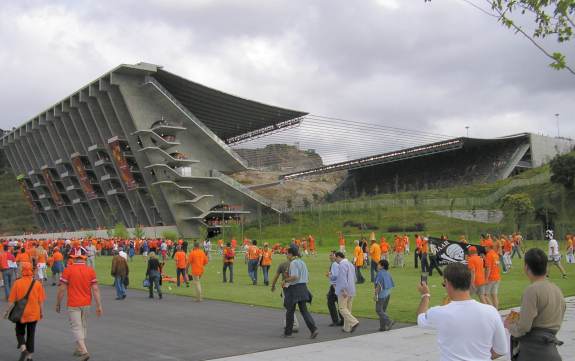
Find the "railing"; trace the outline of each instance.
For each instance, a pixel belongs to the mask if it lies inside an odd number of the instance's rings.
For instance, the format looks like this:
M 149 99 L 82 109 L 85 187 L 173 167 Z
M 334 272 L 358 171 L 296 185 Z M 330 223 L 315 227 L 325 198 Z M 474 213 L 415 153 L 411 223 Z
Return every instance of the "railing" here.
M 272 208 L 272 202 L 268 199 L 251 190 L 244 185 L 232 178 L 224 174 L 217 170 L 213 169 L 211 172 L 212 177 L 218 178 L 218 179 L 242 192 L 251 198 L 267 206 L 268 207 Z

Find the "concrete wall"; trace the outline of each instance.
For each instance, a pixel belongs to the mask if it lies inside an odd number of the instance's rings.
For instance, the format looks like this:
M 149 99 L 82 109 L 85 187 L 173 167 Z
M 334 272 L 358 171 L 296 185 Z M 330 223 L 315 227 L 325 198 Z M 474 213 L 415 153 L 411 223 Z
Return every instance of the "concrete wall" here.
M 560 154 L 564 154 L 570 152 L 575 146 L 575 141 L 568 139 L 545 136 L 535 134 L 531 134 L 531 147 L 533 167 L 538 167 L 547 163 L 557 155 Z
M 7 236 L 0 237 L 0 239 L 80 239 L 90 235 L 97 238 L 108 238 L 108 234 L 107 230 L 84 230 L 86 231 L 64 232 L 34 234 L 26 234 Z M 160 226 L 156 227 L 142 227 L 146 238 L 152 238 L 161 237 L 163 232 L 175 232 L 179 235 L 177 227 L 173 226 Z M 135 228 L 129 228 L 128 231 L 132 236 Z

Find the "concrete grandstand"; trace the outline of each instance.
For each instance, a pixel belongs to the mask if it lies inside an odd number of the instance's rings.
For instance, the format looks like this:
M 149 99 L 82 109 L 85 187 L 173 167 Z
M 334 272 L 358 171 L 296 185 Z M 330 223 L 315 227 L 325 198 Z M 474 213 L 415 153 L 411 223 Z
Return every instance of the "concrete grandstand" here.
M 565 138 L 556 138 L 527 133 L 492 139 L 457 138 L 377 155 L 286 174 L 280 178 L 284 181 L 343 170 L 348 170 L 347 177 L 331 196 L 332 200 L 382 193 L 393 193 L 405 191 L 414 191 L 448 187 L 467 184 L 493 182 L 519 173 L 526 169 L 540 166 L 548 162 L 555 156 L 573 150 L 575 141 Z
M 214 235 L 223 227 L 228 227 L 266 212 L 276 212 L 269 201 L 226 175 L 248 169 L 247 164 L 228 144 L 296 124 L 306 113 L 267 105 L 230 95 L 184 79 L 153 64 L 140 63 L 135 65 L 120 65 L 1 137 L 0 143 L 18 180 L 23 194 L 32 210 L 41 229 L 52 232 L 69 230 L 108 228 L 119 222 L 129 227 L 144 226 L 177 225 L 179 232 L 186 237 L 199 236 L 201 227 L 205 227 Z

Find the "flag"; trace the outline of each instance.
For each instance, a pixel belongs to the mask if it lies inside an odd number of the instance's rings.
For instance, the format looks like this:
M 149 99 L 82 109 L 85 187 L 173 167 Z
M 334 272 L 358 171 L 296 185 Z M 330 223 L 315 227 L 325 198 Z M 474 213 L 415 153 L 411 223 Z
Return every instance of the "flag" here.
M 442 240 L 438 238 L 429 237 L 430 254 L 436 254 L 438 265 L 446 265 L 452 263 L 460 263 L 467 264 L 466 255 L 469 253 L 468 248 L 472 246 L 476 247 L 478 254 L 485 254 L 486 252 L 484 247 L 477 245 L 468 244 L 460 242 L 448 240 Z

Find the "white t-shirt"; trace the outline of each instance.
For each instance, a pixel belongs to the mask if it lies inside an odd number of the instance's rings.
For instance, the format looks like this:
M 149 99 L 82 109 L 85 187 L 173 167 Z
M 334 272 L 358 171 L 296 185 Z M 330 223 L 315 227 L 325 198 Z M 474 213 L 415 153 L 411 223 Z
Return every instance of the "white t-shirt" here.
M 501 355 L 508 354 L 508 340 L 501 317 L 494 307 L 482 304 L 474 300 L 454 301 L 444 306 L 432 307 L 427 313 L 419 315 L 417 321 L 419 327 L 423 328 L 434 329 L 438 331 L 438 343 L 442 361 L 486 361 L 491 360 L 491 350 Z
M 548 255 L 551 256 L 558 256 L 559 254 L 559 249 L 558 242 L 554 239 L 550 239 L 549 242 L 549 246 Z

